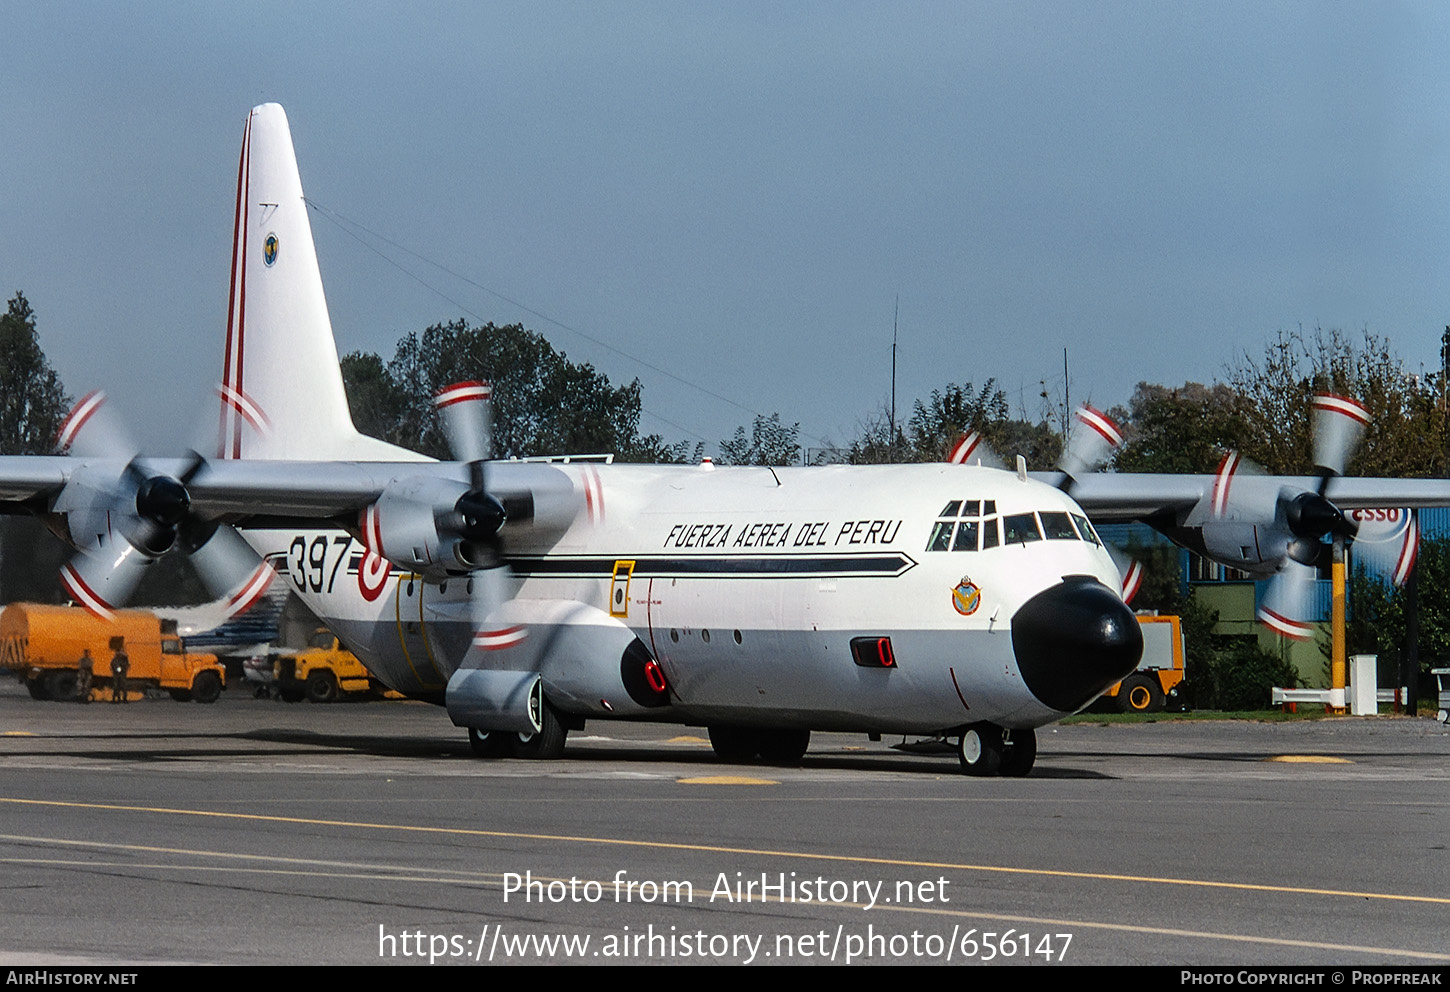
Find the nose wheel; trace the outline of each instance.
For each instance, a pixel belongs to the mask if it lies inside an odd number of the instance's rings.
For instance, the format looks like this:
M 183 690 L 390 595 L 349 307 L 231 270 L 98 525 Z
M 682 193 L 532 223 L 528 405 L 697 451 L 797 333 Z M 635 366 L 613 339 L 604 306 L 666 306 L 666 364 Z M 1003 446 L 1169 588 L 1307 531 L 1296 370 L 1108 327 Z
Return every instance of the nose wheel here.
M 1030 772 L 1036 759 L 1036 738 L 1033 729 L 1005 730 L 997 725 L 984 722 L 970 725 L 962 732 L 959 743 L 959 760 L 965 773 L 972 776 L 987 777 L 1000 775 L 1010 777 L 1026 777 Z

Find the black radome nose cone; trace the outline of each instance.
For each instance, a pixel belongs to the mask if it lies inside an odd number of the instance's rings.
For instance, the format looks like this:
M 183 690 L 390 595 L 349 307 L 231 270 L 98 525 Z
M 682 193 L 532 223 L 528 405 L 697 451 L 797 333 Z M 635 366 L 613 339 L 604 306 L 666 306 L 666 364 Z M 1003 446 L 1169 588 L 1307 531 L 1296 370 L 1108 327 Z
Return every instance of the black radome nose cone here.
M 1089 576 L 1071 576 L 1027 601 L 1012 618 L 1013 651 L 1027 688 L 1045 705 L 1062 712 L 1074 712 L 1135 670 L 1142 656 L 1143 638 L 1134 614 L 1111 589 Z

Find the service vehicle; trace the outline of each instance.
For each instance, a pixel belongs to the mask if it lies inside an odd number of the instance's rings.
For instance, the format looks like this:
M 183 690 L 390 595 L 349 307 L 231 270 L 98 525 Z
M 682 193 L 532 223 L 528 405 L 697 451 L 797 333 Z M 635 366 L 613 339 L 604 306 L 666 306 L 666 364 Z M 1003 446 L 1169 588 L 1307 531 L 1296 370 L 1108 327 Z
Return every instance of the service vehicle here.
M 381 694 L 385 687 L 373 677 L 353 653 L 344 648 L 332 632 L 325 629 L 318 629 L 308 639 L 309 647 L 294 654 L 273 656 L 273 672 L 281 697 L 290 703 L 305 699 L 319 703 L 333 702 L 345 694 Z
M 189 652 L 176 632 L 176 624 L 145 610 L 115 610 L 105 619 L 79 607 L 14 602 L 0 611 L 0 664 L 26 685 L 34 700 L 76 700 L 82 655 L 89 653 L 93 670 L 88 696 L 110 690 L 114 645 L 122 645 L 130 664 L 125 679 L 127 690 L 164 689 L 179 701 L 215 702 L 225 687 L 225 671 L 215 655 Z
M 1176 705 L 1181 684 L 1184 680 L 1184 645 L 1179 616 L 1155 615 L 1138 615 L 1138 620 L 1143 636 L 1143 653 L 1137 670 L 1103 693 L 1107 705 L 1125 713 L 1162 712 L 1172 702 Z

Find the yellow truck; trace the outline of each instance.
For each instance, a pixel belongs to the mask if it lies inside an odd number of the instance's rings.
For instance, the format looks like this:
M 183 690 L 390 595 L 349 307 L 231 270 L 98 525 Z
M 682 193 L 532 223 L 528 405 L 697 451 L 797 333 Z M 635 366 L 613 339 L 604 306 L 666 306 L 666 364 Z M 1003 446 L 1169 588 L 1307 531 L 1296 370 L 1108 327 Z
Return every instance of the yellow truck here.
M 1106 692 L 1103 697 L 1123 713 L 1158 712 L 1164 710 L 1169 699 L 1176 700 L 1178 688 L 1184 679 L 1184 649 L 1180 618 L 1175 616 L 1139 615 L 1138 619 L 1144 640 L 1143 656 L 1137 671 Z
M 111 664 L 116 646 L 122 645 L 130 664 L 124 679 L 126 690 L 165 689 L 176 699 L 210 703 L 217 701 L 225 685 L 225 672 L 215 655 L 187 652 L 173 621 L 163 620 L 145 610 L 117 610 L 108 621 L 77 607 L 14 603 L 0 611 L 0 664 L 26 685 L 34 700 L 82 700 L 78 690 L 82 654 L 89 654 L 93 672 L 90 693 L 111 689 Z
M 274 673 L 279 693 L 284 700 L 294 702 L 304 699 L 319 703 L 332 702 L 349 693 L 380 694 L 384 687 L 372 677 L 356 656 L 342 647 L 335 636 L 327 629 L 318 629 L 308 639 L 309 647 L 290 655 L 279 655 L 274 658 Z

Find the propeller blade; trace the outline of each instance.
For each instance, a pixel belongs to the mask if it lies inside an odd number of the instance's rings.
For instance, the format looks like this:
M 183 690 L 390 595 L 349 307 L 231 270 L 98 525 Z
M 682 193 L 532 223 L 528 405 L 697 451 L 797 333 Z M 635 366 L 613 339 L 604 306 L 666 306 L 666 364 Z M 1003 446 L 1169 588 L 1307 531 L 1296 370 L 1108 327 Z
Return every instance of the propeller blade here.
M 1123 435 L 1115 423 L 1106 415 L 1090 406 L 1084 405 L 1074 412 L 1074 421 L 1059 461 L 1059 469 L 1071 478 L 1095 469 L 1105 462 L 1115 448 L 1122 443 Z
M 1105 542 L 1104 546 L 1117 568 L 1121 578 L 1120 593 L 1124 603 L 1130 605 L 1141 587 L 1144 571 L 1142 563 L 1131 557 L 1121 549 Z
M 1403 586 L 1408 579 L 1416 561 L 1420 540 L 1418 516 L 1409 508 L 1392 508 L 1355 511 L 1359 529 L 1353 548 L 1356 557 L 1375 571 L 1388 577 L 1395 586 Z
M 61 568 L 60 577 L 62 585 L 72 600 L 100 619 L 110 620 L 118 606 L 128 601 L 152 559 L 119 535 L 108 534 L 102 536 L 95 549 L 77 554 Z
M 1370 420 L 1367 408 L 1355 399 L 1328 394 L 1316 394 L 1312 401 L 1313 425 L 1313 460 L 1323 476 L 1319 490 L 1322 495 L 1330 477 L 1343 475 L 1348 461 L 1353 454 Z
M 997 469 L 1005 469 L 1005 464 L 993 450 L 987 445 L 979 431 L 972 430 L 959 439 L 948 454 L 947 462 L 955 464 L 974 464 Z
M 455 460 L 470 463 L 487 461 L 491 456 L 491 401 L 492 387 L 488 383 L 469 381 L 448 386 L 436 394 L 434 401 Z
M 504 621 L 495 616 L 497 609 L 513 597 L 511 570 L 505 565 L 477 570 L 469 576 L 470 610 L 473 632 L 472 650 L 494 653 L 515 647 L 527 639 L 528 629 L 526 625 Z
M 69 454 L 81 457 L 132 458 L 138 448 L 107 403 L 108 397 L 103 390 L 95 390 L 82 397 L 65 417 L 57 434 L 55 449 L 58 454 Z
M 1308 640 L 1313 637 L 1314 627 L 1311 618 L 1316 572 L 1313 567 L 1287 559 L 1282 568 L 1269 582 L 1258 611 L 1258 618 L 1272 630 L 1295 640 Z
M 265 594 L 276 576 L 275 571 L 263 561 L 231 526 L 214 525 L 194 525 L 184 528 L 181 541 L 209 593 L 214 599 L 224 602 L 227 618 L 243 614 L 253 607 Z

